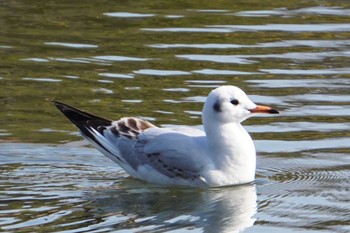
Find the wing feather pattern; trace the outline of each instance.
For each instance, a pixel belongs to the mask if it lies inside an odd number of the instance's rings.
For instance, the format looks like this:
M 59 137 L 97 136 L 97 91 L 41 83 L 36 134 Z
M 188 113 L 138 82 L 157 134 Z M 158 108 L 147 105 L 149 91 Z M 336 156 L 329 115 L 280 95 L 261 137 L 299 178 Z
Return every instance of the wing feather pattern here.
M 205 179 L 201 176 L 200 172 L 208 162 L 202 157 L 200 151 L 206 148 L 200 148 L 200 141 L 205 139 L 202 131 L 195 130 L 191 132 L 171 129 L 159 128 L 147 121 L 131 117 L 124 117 L 117 121 L 111 121 L 74 108 L 62 103 L 55 101 L 56 106 L 79 128 L 83 136 L 93 143 L 102 153 L 117 163 L 132 176 L 139 179 L 149 181 L 167 184 L 187 184 L 206 185 Z

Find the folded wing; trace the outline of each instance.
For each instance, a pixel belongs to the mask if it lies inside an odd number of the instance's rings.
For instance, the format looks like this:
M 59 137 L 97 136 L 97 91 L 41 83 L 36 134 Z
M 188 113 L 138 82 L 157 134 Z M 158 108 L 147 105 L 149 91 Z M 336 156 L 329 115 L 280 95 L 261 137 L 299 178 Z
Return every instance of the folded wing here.
M 200 143 L 205 139 L 203 131 L 191 129 L 178 129 L 174 130 L 170 129 L 159 128 L 147 121 L 135 118 L 122 118 L 117 121 L 111 121 L 77 109 L 65 104 L 55 101 L 55 106 L 80 129 L 82 135 L 87 139 L 99 150 L 105 155 L 117 163 L 133 177 L 151 182 L 170 184 L 183 184 L 206 185 L 206 181 L 201 175 L 201 170 L 206 166 L 207 162 L 205 155 L 205 148 L 200 147 L 206 143 Z

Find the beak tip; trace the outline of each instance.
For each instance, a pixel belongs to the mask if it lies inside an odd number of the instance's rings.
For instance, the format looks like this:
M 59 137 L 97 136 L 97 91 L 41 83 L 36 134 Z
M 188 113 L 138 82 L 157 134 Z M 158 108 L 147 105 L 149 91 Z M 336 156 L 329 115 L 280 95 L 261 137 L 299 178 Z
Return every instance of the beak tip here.
M 278 111 L 274 109 L 270 109 L 268 112 L 268 113 L 273 114 L 279 114 L 279 111 Z
M 251 113 L 260 113 L 275 114 L 279 114 L 279 111 L 276 110 L 270 107 L 266 106 L 259 106 L 259 105 L 255 108 L 250 110 Z

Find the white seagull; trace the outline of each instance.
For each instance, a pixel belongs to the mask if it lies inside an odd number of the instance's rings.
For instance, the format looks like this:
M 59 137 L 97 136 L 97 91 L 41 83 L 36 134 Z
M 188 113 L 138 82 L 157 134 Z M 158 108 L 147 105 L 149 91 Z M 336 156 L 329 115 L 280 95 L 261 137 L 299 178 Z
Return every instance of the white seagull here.
M 254 181 L 256 165 L 256 153 L 254 144 L 250 136 L 240 123 L 253 115 L 259 113 L 277 114 L 279 112 L 267 106 L 259 106 L 252 102 L 242 90 L 234 86 L 221 86 L 211 91 L 207 98 L 202 111 L 202 118 L 204 131 L 188 127 L 176 128 L 160 128 L 147 121 L 131 117 L 124 117 L 116 121 L 108 120 L 77 109 L 57 101 L 53 101 L 57 108 L 79 128 L 83 137 L 89 140 L 99 151 L 118 164 L 131 176 L 144 181 L 171 186 L 187 186 L 198 187 L 213 186 L 211 187 L 233 185 L 247 183 Z

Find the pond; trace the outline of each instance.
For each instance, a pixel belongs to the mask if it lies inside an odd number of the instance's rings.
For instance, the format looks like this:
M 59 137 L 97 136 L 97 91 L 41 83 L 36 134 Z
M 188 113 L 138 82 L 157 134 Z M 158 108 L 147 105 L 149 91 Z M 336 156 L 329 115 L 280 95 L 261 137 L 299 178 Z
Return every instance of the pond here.
M 297 1 L 188 1 L 67 1 L 20 0 L 0 2 L 0 219 L 0 231 L 9 232 L 270 232 L 350 232 L 350 47 L 350 3 L 346 1 L 315 0 Z M 208 92 L 219 85 L 234 85 L 243 89 L 255 103 L 273 106 L 282 114 L 254 117 L 244 122 L 244 126 L 253 138 L 257 149 L 257 169 L 255 183 L 230 187 L 205 189 L 169 188 L 141 182 L 130 178 L 118 165 L 111 162 L 81 138 L 77 129 L 52 105 L 51 100 L 58 100 L 92 113 L 112 119 L 128 116 L 136 116 L 163 127 L 188 125 L 201 128 L 201 110 Z

